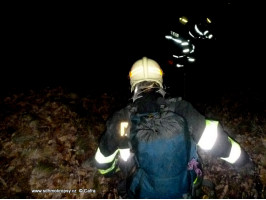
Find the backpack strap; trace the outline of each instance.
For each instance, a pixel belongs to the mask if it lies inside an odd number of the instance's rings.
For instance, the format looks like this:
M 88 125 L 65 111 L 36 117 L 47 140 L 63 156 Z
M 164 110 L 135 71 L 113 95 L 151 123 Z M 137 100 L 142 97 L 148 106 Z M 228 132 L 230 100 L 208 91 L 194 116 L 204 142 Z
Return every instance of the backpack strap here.
M 132 124 L 131 120 L 134 115 L 136 114 L 137 110 L 137 108 L 131 104 L 130 104 L 126 107 L 128 114 L 129 127 L 127 129 L 126 135 L 128 142 L 127 140 L 128 146 L 128 147 L 130 150 L 130 152 L 134 155 L 132 156 L 135 162 L 137 168 L 139 168 L 139 163 L 136 157 L 132 146 L 131 139 L 132 135 L 130 133 L 131 128 Z M 135 170 L 134 169 L 132 173 L 132 169 L 129 175 L 129 176 L 134 173 Z
M 190 187 L 190 194 L 188 194 L 193 196 L 191 197 L 195 197 L 195 185 L 194 185 L 196 179 L 195 175 L 195 171 L 194 167 L 196 166 L 192 166 L 192 170 L 190 169 L 193 162 L 193 161 L 197 161 L 193 159 L 195 158 L 191 158 L 191 150 L 192 144 L 191 137 L 189 133 L 188 125 L 189 124 L 185 123 L 185 133 L 184 133 L 186 144 L 187 154 L 188 172 L 188 179 Z M 182 101 L 182 98 L 180 97 L 176 97 L 178 98 L 172 98 L 167 100 L 167 106 L 169 111 L 175 112 L 176 104 L 178 101 Z M 200 181 L 196 181 L 198 183 L 201 181 L 199 180 Z M 184 120 L 187 122 L 185 118 Z M 201 172 L 202 171 L 198 172 L 201 173 Z M 191 159 L 193 160 L 190 160 Z
M 183 100 L 182 99 L 181 97 L 176 97 L 178 98 L 172 98 L 165 100 L 165 102 L 167 106 L 170 111 L 175 112 L 176 103 L 179 101 Z

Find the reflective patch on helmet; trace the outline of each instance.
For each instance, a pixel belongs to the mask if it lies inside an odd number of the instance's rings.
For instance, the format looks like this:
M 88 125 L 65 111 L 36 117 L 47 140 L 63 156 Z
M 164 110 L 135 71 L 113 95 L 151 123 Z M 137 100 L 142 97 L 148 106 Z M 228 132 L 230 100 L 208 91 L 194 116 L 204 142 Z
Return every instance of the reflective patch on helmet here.
M 202 149 L 207 150 L 211 150 L 215 143 L 217 138 L 218 132 L 217 134 L 218 121 L 206 120 L 206 126 L 204 131 L 198 143 L 198 144 Z
M 161 76 L 163 75 L 163 73 L 161 69 L 157 68 L 149 68 L 149 73 L 158 74 Z
M 140 73 L 143 73 L 143 67 L 139 67 L 137 68 L 136 68 L 130 71 L 130 75 L 129 73 L 130 79 L 133 75 L 134 76 Z
M 224 158 L 221 157 L 221 159 L 222 159 L 232 164 L 236 162 L 239 158 L 241 154 L 241 148 L 239 144 L 229 137 L 228 136 L 229 142 L 230 140 L 232 146 L 231 149 L 229 156 L 230 157 Z

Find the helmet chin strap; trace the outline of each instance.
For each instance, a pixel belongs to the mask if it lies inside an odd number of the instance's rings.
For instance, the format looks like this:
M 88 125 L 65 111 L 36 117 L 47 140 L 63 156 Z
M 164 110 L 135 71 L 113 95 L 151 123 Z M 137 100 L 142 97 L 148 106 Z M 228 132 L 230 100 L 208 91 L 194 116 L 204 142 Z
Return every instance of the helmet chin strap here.
M 159 93 L 164 97 L 166 93 L 164 89 L 162 88 L 161 88 L 157 91 L 155 91 Z

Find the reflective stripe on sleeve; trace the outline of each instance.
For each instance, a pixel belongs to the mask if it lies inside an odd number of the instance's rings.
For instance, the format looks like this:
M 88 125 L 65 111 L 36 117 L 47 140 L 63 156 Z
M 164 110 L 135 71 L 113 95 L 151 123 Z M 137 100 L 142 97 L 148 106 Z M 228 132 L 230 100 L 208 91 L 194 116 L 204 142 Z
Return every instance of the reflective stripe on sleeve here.
M 112 154 L 111 156 L 105 157 L 102 155 L 99 149 L 100 148 L 98 148 L 95 158 L 97 161 L 97 162 L 102 164 L 109 163 L 113 161 L 114 160 L 114 161 L 115 162 L 113 162 L 111 167 L 107 169 L 98 169 L 98 170 L 101 174 L 105 174 L 111 172 L 116 167 L 117 159 L 115 159 L 115 160 L 114 159 L 117 153 L 119 150 L 121 158 L 125 161 L 127 161 L 130 156 L 130 148 L 123 149 L 119 149 Z M 102 158 L 102 161 L 106 160 L 104 161 L 106 162 L 99 162 L 99 160 L 101 160 Z
M 224 158 L 221 157 L 221 159 L 222 159 L 232 164 L 236 162 L 239 158 L 241 154 L 241 148 L 239 144 L 229 137 L 228 138 L 230 141 L 232 146 L 231 149 L 229 156 L 230 157 Z
M 98 170 L 101 174 L 105 174 L 112 171 L 112 169 L 113 171 L 116 166 L 116 160 L 115 160 L 110 168 L 106 169 L 98 169 Z
M 218 133 L 217 132 L 218 125 L 218 121 L 206 120 L 206 126 L 202 135 L 198 143 L 198 144 L 202 149 L 207 150 L 211 150 L 216 141 Z
M 95 156 L 95 160 L 100 164 L 104 164 L 112 162 L 117 154 L 119 150 L 117 149 L 114 153 L 109 156 L 105 157 L 101 152 L 99 148 L 98 148 Z

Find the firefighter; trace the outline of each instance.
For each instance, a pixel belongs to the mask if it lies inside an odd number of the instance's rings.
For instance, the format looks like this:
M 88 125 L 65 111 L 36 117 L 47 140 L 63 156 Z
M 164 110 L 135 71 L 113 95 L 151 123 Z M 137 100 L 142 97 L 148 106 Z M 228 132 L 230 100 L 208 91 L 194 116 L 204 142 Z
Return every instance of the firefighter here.
M 242 168 L 248 165 L 252 162 L 249 156 L 239 144 L 224 131 L 219 121 L 211 120 L 206 118 L 195 109 L 192 104 L 184 100 L 177 98 L 170 98 L 165 96 L 166 93 L 163 86 L 163 73 L 161 68 L 155 60 L 146 57 L 142 57 L 133 64 L 129 74 L 130 79 L 131 91 L 133 93 L 132 102 L 124 108 L 114 113 L 107 122 L 105 131 L 100 139 L 99 146 L 95 155 L 96 164 L 99 171 L 102 175 L 112 174 L 119 170 L 118 162 L 130 166 L 127 172 L 131 175 L 127 185 L 128 197 L 137 198 L 182 198 L 189 192 L 189 188 L 185 189 L 179 193 L 175 193 L 176 188 L 168 180 L 166 187 L 156 185 L 153 178 L 154 174 L 148 174 L 150 168 L 154 168 L 154 164 L 162 167 L 167 165 L 162 164 L 166 160 L 175 162 L 176 157 L 172 145 L 169 145 L 169 153 L 163 158 L 156 157 L 156 152 L 152 154 L 156 159 L 144 166 L 143 161 L 139 159 L 135 159 L 137 156 L 133 154 L 132 146 L 141 145 L 140 141 L 131 144 L 127 136 L 131 134 L 132 128 L 130 113 L 134 112 L 143 113 L 154 113 L 162 104 L 162 102 L 170 102 L 173 111 L 184 118 L 187 123 L 189 135 L 192 137 L 194 143 L 200 148 L 211 154 L 211 155 L 224 160 L 229 163 L 238 168 Z M 140 152 L 147 150 L 139 148 L 137 153 L 139 157 L 143 153 L 143 155 L 148 152 Z M 170 177 L 172 172 L 168 169 L 160 169 L 162 173 L 167 172 Z M 168 145 L 161 144 L 164 148 L 168 148 Z M 171 136 L 164 141 L 171 140 Z M 148 147 L 152 149 L 152 142 Z M 137 172 L 142 169 L 142 173 Z

